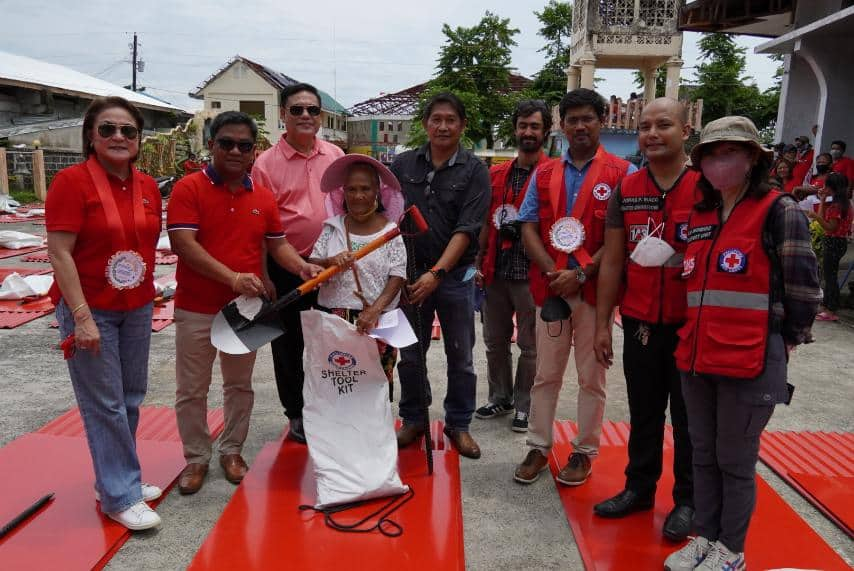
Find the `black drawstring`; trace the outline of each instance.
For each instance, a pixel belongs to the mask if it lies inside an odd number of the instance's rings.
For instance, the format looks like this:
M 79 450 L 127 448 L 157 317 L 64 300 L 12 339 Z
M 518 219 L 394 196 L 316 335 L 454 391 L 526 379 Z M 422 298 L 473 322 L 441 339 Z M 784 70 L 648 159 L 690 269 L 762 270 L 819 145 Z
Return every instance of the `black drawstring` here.
M 402 535 L 404 530 L 400 524 L 388 517 L 413 498 L 415 494 L 413 487 L 409 487 L 408 491 L 392 498 L 378 509 L 352 524 L 346 524 L 336 521 L 333 516 L 339 513 L 362 506 L 374 500 L 365 500 L 324 508 L 316 508 L 310 505 L 300 505 L 298 510 L 305 511 L 310 510 L 324 514 L 324 523 L 332 529 L 343 532 L 360 533 L 368 533 L 376 530 L 385 536 L 393 538 Z M 364 528 L 360 527 L 376 516 L 380 516 L 374 525 Z

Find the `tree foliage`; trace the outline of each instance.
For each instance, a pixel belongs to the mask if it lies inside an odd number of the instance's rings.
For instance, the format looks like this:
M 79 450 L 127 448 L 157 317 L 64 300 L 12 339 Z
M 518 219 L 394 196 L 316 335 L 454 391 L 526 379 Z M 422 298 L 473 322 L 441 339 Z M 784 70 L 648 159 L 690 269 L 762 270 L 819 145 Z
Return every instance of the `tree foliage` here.
M 444 23 L 442 31 L 446 39 L 439 52 L 436 75 L 420 98 L 419 113 L 430 97 L 441 91 L 451 91 L 462 99 L 466 105 L 468 124 L 466 134 L 469 141 L 485 140 L 487 148 L 493 148 L 496 128 L 511 115 L 514 100 L 509 96 L 512 48 L 516 43 L 514 38 L 520 31 L 511 27 L 510 21 L 487 11 L 478 24 L 472 27 L 451 27 Z M 414 145 L 427 140 L 419 124 L 410 135 L 409 145 Z
M 760 91 L 753 78 L 744 75 L 746 67 L 746 48 L 738 46 L 730 35 L 720 33 L 704 34 L 698 44 L 703 62 L 698 65 L 695 73 L 697 84 L 694 97 L 703 99 L 703 123 L 728 115 L 742 115 L 751 118 L 761 131 L 776 119 L 779 96 L 779 87 L 769 89 L 764 92 Z
M 570 55 L 572 17 L 572 6 L 570 2 L 561 2 L 557 0 L 550 0 L 541 12 L 534 12 L 541 24 L 538 34 L 546 41 L 545 46 L 538 51 L 545 53 L 547 59 L 543 67 L 535 76 L 532 90 L 537 97 L 544 100 L 549 104 L 556 104 L 566 92 L 567 79 L 565 70 L 569 64 Z

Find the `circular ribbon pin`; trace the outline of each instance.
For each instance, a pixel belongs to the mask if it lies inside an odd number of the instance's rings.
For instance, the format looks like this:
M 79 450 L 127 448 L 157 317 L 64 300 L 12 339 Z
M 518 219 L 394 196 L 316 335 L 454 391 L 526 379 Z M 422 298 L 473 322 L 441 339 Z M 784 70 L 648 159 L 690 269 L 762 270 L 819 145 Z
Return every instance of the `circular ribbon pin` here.
M 131 250 L 125 250 L 114 253 L 110 258 L 107 264 L 106 271 L 106 276 L 111 286 L 119 290 L 130 289 L 137 287 L 143 282 L 145 276 L 146 264 L 142 257 L 138 252 Z
M 584 242 L 585 238 L 585 230 L 583 224 L 577 219 L 573 217 L 563 217 L 556 221 L 550 229 L 549 234 L 551 243 L 554 248 L 562 252 L 569 254 L 574 252 L 580 248 Z

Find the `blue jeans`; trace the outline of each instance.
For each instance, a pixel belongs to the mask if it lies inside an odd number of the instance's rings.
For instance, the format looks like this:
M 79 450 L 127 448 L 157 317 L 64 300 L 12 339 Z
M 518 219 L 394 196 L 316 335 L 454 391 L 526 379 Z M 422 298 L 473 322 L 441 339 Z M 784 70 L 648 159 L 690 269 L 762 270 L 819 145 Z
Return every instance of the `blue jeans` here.
M 100 333 L 100 351 L 97 355 L 85 350 L 76 350 L 75 355 L 67 362 L 74 391 L 85 429 L 96 478 L 95 486 L 101 497 L 102 511 L 108 513 L 123 511 L 141 500 L 141 474 L 135 438 L 139 417 L 139 407 L 146 395 L 153 304 L 129 311 L 91 310 Z M 74 332 L 74 320 L 64 300 L 57 305 L 56 314 L 63 339 Z
M 401 384 L 400 415 L 405 424 L 423 424 L 427 407 L 432 403 L 432 395 L 428 380 L 425 388 L 422 384 L 422 367 L 431 342 L 431 332 L 434 314 L 438 314 L 447 362 L 447 392 L 444 402 L 446 427 L 460 431 L 467 431 L 475 408 L 476 384 L 472 353 L 475 339 L 473 297 L 473 280 L 462 281 L 468 267 L 460 267 L 448 273 L 434 292 L 418 308 L 409 305 L 402 307 L 420 342 L 401 350 L 401 358 L 398 369 Z

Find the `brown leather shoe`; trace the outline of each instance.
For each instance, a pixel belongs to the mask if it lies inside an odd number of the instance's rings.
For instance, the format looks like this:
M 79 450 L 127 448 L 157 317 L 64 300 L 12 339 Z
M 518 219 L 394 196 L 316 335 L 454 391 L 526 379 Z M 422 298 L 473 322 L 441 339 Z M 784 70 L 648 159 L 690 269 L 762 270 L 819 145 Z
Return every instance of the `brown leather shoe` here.
M 463 456 L 474 459 L 478 459 L 481 455 L 481 451 L 479 447 L 468 431 L 464 431 L 452 430 L 445 426 L 444 432 L 451 440 L 452 443 L 459 453 Z
M 220 464 L 224 471 L 227 480 L 234 484 L 239 484 L 243 479 L 249 468 L 240 454 L 228 454 L 220 456 Z
M 569 486 L 577 486 L 583 484 L 588 478 L 592 471 L 591 461 L 588 455 L 580 453 L 572 453 L 569 458 L 568 462 L 561 470 L 555 479 L 560 483 Z
M 180 494 L 185 495 L 194 494 L 200 490 L 203 484 L 206 475 L 208 471 L 208 464 L 194 463 L 189 463 L 182 471 L 179 476 L 179 481 L 178 485 Z
M 404 423 L 400 429 L 396 433 L 398 448 L 402 448 L 408 446 L 424 435 L 424 430 L 422 427 L 412 424 L 408 424 Z
M 538 480 L 540 475 L 548 466 L 548 459 L 539 449 L 531 449 L 522 463 L 518 465 L 514 474 L 514 480 L 519 483 L 524 484 L 530 484 Z

